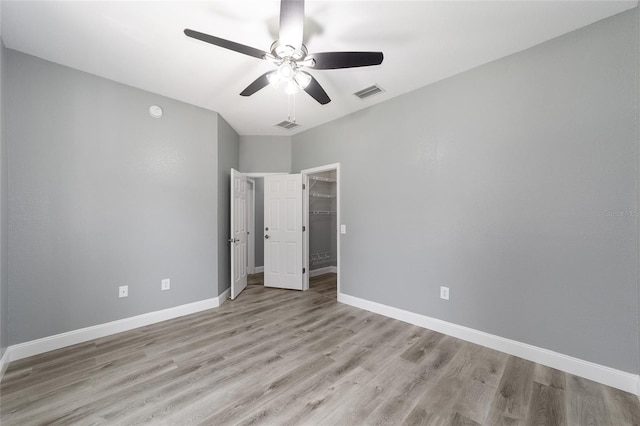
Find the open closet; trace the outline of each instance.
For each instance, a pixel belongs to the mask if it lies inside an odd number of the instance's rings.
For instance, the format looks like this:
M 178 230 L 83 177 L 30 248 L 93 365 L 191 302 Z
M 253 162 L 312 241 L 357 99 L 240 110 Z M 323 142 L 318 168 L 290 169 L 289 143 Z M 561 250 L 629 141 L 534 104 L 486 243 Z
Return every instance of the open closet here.
M 336 170 L 331 170 L 308 175 L 309 237 L 309 276 L 311 277 L 329 272 L 337 273 L 337 211 Z

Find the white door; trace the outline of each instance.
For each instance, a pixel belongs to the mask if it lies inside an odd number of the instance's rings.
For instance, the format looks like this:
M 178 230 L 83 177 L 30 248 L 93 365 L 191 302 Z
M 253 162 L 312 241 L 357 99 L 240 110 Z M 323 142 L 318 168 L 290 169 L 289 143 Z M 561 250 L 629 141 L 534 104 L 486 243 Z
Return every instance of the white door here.
M 264 286 L 301 290 L 303 286 L 303 274 L 302 219 L 302 178 L 300 174 L 291 175 L 277 175 L 265 177 L 264 226 Z
M 247 255 L 248 251 L 247 244 L 247 179 L 245 175 L 231 168 L 231 210 L 230 214 L 231 222 L 231 236 L 230 240 L 231 260 L 231 299 L 235 299 L 247 285 Z

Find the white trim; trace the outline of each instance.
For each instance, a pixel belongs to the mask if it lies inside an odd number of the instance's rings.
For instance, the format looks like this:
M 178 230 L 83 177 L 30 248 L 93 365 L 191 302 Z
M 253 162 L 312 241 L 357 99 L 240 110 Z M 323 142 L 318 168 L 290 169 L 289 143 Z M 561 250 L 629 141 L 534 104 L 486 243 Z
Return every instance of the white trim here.
M 626 372 L 535 346 L 494 335 L 484 332 L 415 313 L 352 296 L 338 292 L 337 298 L 339 302 L 425 328 L 522 358 L 613 387 L 633 394 L 640 395 L 640 379 L 638 375 Z
M 4 353 L 0 359 L 0 381 L 1 381 L 8 366 L 9 362 L 9 348 L 7 347 L 4 352 Z
M 8 347 L 1 361 L 3 366 L 10 362 L 58 349 L 126 331 L 175 318 L 219 307 L 229 295 L 229 288 L 217 297 L 135 316 L 59 334 L 14 345 Z
M 254 269 L 255 273 L 263 273 L 264 271 L 264 265 L 262 266 L 256 266 Z
M 303 190 L 302 201 L 303 199 L 303 226 L 306 231 L 303 234 L 302 251 L 303 249 L 303 270 L 309 271 L 309 274 L 303 274 L 303 283 L 302 290 L 305 291 L 309 290 L 309 280 L 311 276 L 310 259 L 310 254 L 309 250 L 311 229 L 309 217 L 309 191 L 310 187 L 309 182 L 309 177 L 306 173 L 302 172 Z
M 230 293 L 230 288 L 228 288 L 216 298 L 212 299 L 208 299 L 211 300 L 213 300 L 217 299 L 217 306 L 213 306 L 215 307 L 213 308 L 218 307 L 224 303 L 229 297 Z
M 301 173 L 306 174 L 314 174 L 322 172 L 330 171 L 339 169 L 340 163 L 333 163 L 331 164 L 325 165 L 307 169 L 301 170 Z
M 248 263 L 248 274 L 255 274 L 255 242 L 256 238 L 255 231 L 255 182 L 253 178 L 246 178 L 250 188 L 248 192 L 247 207 L 247 228 L 248 234 L 247 243 L 248 257 L 247 255 Z
M 310 278 L 313 277 L 328 273 L 337 273 L 337 267 L 335 266 L 328 266 L 326 267 L 319 268 L 312 270 L 310 270 L 309 275 Z
M 252 172 L 250 173 L 243 173 L 245 176 L 253 178 L 260 177 L 275 175 L 290 174 L 290 172 L 270 172 L 266 173 L 258 172 Z

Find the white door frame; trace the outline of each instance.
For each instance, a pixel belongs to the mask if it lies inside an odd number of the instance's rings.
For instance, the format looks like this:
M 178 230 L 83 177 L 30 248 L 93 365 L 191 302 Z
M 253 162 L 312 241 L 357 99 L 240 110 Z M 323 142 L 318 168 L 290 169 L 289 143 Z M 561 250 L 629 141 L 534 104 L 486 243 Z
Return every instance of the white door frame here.
M 309 277 L 310 273 L 309 266 L 309 211 L 308 188 L 308 175 L 335 170 L 336 172 L 336 252 L 337 260 L 337 295 L 341 294 L 341 274 L 340 245 L 341 205 L 340 196 L 341 192 L 340 177 L 340 162 L 308 169 L 301 170 L 302 180 L 306 188 L 303 194 L 303 224 L 306 230 L 303 234 L 303 266 L 306 270 L 303 280 L 303 290 L 309 290 Z
M 248 224 L 247 228 L 248 232 L 247 244 L 248 250 L 248 274 L 255 274 L 255 181 L 251 178 L 247 178 L 248 189 L 247 196 L 247 220 Z

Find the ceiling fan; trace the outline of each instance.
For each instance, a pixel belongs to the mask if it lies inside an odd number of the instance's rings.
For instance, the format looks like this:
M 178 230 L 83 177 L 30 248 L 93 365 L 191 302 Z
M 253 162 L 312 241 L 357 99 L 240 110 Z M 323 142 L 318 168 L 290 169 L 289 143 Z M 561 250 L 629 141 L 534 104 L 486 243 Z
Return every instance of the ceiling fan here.
M 360 67 L 382 64 L 383 58 L 383 52 L 330 52 L 309 54 L 303 42 L 304 8 L 304 0 L 282 0 L 280 7 L 280 16 L 279 39 L 272 43 L 270 53 L 248 46 L 189 29 L 184 30 L 184 35 L 227 49 L 260 59 L 272 62 L 277 68 L 260 76 L 239 94 L 243 96 L 250 96 L 270 84 L 274 85 L 285 84 L 285 93 L 292 94 L 302 89 L 322 105 L 329 103 L 331 99 L 313 76 L 304 70 L 321 70 Z

